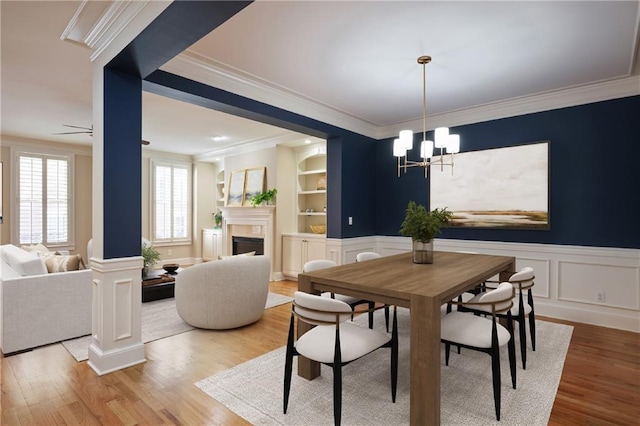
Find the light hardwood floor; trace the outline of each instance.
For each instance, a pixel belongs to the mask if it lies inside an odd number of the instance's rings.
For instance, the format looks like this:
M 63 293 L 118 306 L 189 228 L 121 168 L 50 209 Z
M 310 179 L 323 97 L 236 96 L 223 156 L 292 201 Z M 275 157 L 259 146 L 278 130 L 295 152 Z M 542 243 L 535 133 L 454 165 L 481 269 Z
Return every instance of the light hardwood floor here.
M 145 344 L 147 363 L 99 377 L 83 362 L 77 363 L 59 343 L 2 359 L 1 378 L 1 425 L 35 424 L 39 425 L 52 424 L 155 425 L 166 424 L 189 425 L 242 425 L 247 423 L 194 386 L 195 382 L 284 345 L 290 312 L 290 303 L 265 311 L 264 318 L 252 326 L 230 331 L 212 331 L 196 330 Z M 574 325 L 574 331 L 549 425 L 638 425 L 640 416 L 640 334 L 563 321 L 554 321 Z M 271 291 L 291 295 L 296 288 L 296 282 L 284 281 L 271 283 Z

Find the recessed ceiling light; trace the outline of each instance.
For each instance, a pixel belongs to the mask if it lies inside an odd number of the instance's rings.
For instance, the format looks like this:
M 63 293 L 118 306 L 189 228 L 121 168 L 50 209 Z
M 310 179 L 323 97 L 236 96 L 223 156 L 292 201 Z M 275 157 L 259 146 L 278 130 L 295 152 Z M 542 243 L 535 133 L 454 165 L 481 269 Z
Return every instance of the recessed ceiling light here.
M 311 140 L 309 139 L 307 139 L 303 142 L 306 144 L 310 144 L 311 142 Z
M 218 135 L 214 135 L 216 136 L 212 136 L 211 139 L 215 141 L 220 141 L 226 139 L 226 137 L 224 136 Z

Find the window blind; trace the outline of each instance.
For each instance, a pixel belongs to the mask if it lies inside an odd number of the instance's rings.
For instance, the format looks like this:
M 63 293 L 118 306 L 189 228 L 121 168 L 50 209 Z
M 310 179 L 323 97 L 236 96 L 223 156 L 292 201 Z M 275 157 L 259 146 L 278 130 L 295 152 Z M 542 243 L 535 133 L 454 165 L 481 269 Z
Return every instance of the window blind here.
M 172 241 L 185 240 L 189 238 L 190 198 L 189 194 L 190 182 L 190 165 L 175 164 L 153 163 L 153 191 L 154 197 L 153 201 L 154 241 Z
M 69 192 L 70 182 L 70 159 L 66 157 L 60 157 L 35 154 L 18 154 L 18 239 L 20 244 L 28 244 L 41 243 L 45 245 L 70 245 L 70 196 Z

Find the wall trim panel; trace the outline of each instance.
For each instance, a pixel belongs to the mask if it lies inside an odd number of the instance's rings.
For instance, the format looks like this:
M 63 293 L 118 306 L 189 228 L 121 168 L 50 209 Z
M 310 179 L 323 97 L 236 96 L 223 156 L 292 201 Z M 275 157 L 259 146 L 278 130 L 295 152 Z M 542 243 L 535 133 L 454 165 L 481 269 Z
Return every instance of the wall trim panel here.
M 484 241 L 467 240 L 435 239 L 434 246 L 437 251 L 464 251 L 498 255 L 515 255 L 517 268 L 529 265 L 536 271 L 536 282 L 534 295 L 537 314 L 556 318 L 631 331 L 640 333 L 640 250 L 614 248 Z M 372 236 L 355 238 L 327 240 L 327 254 L 332 253 L 345 264 L 355 260 L 357 252 L 373 250 L 384 256 L 397 254 L 411 250 L 411 239 L 403 237 Z M 607 286 L 602 288 L 606 292 L 605 303 L 596 302 L 593 289 L 600 289 L 602 277 L 609 277 Z M 575 295 L 586 294 L 582 299 Z

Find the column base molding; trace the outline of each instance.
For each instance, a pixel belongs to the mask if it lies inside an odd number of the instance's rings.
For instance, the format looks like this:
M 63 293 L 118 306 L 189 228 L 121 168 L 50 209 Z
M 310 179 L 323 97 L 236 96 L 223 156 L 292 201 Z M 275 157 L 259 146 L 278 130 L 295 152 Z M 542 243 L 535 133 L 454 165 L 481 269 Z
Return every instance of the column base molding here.
M 89 347 L 89 356 L 88 365 L 99 375 L 103 375 L 125 368 L 146 362 L 144 348 L 144 344 L 140 342 L 125 348 L 119 348 L 108 351 L 102 351 L 98 345 L 93 341 Z

